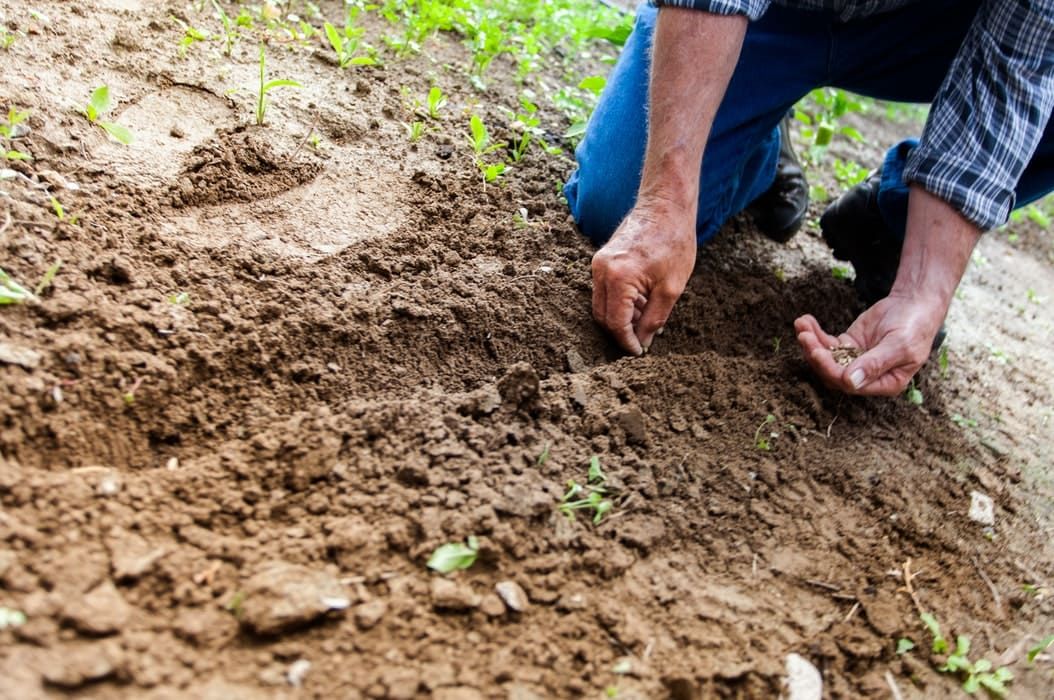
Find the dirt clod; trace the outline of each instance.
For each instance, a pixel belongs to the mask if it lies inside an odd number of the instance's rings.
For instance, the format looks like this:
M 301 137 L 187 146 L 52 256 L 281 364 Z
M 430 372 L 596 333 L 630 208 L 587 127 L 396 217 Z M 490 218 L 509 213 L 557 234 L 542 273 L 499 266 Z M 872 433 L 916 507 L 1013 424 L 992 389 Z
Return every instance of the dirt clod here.
M 111 581 L 105 581 L 83 596 L 73 598 L 63 607 L 62 618 L 82 633 L 99 636 L 120 632 L 128 622 L 132 614 L 132 609 Z
M 523 612 L 527 608 L 529 604 L 527 596 L 522 587 L 514 581 L 507 580 L 495 584 L 495 590 L 509 610 L 516 612 Z
M 433 604 L 437 609 L 459 612 L 465 612 L 479 607 L 481 603 L 481 597 L 473 591 L 470 585 L 456 582 L 442 578 L 433 578 L 431 585 L 431 596 Z
M 255 633 L 263 635 L 273 635 L 311 623 L 329 612 L 342 610 L 350 605 L 346 590 L 335 577 L 327 573 L 284 562 L 272 562 L 265 565 L 245 583 L 242 589 L 244 596 L 240 609 L 240 619 L 243 625 Z

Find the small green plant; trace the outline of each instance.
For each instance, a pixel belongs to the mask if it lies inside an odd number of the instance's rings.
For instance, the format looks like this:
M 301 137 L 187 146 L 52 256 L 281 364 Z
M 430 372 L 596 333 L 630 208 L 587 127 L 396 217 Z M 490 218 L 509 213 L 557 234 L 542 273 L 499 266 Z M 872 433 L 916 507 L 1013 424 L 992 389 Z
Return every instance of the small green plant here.
M 598 525 L 614 506 L 613 501 L 607 498 L 608 492 L 605 486 L 607 478 L 601 467 L 599 456 L 591 457 L 585 486 L 572 479 L 567 482 L 568 490 L 563 497 L 558 509 L 570 520 L 574 520 L 576 511 L 583 510 L 592 511 L 593 515 L 592 522 Z
M 764 451 L 772 451 L 771 438 L 775 437 L 775 432 L 768 435 L 762 435 L 762 431 L 768 426 L 775 422 L 777 418 L 772 414 L 768 414 L 755 431 L 754 442 L 756 449 Z
M 58 199 L 53 196 L 50 199 L 50 203 L 53 211 L 60 222 L 67 223 L 71 225 L 77 225 L 78 221 L 78 217 L 67 213 L 64 207 Z
M 914 380 L 911 380 L 908 387 L 905 392 L 905 396 L 909 403 L 915 406 L 921 406 L 924 402 L 924 397 L 920 389 L 915 384 Z
M 19 304 L 35 301 L 36 297 L 32 292 L 15 281 L 11 276 L 0 267 L 0 305 Z
M 447 543 L 437 548 L 427 562 L 427 567 L 443 574 L 458 570 L 469 569 L 477 559 L 479 546 L 478 539 L 474 536 L 469 536 L 464 543 Z
M 428 116 L 437 121 L 440 117 L 440 110 L 446 105 L 447 101 L 446 97 L 438 86 L 433 86 L 429 91 L 427 98 L 427 102 Z
M 364 29 L 357 28 L 350 24 L 346 24 L 342 31 L 338 30 L 333 24 L 325 21 L 324 26 L 325 34 L 330 44 L 336 53 L 339 67 L 343 69 L 353 65 L 358 66 L 375 65 L 377 61 L 373 56 L 356 56 Z
M 780 336 L 776 336 L 772 338 L 773 354 L 779 354 L 781 347 L 782 338 Z
M 11 32 L 4 26 L 0 25 L 0 49 L 7 50 L 14 44 L 18 37 L 18 33 Z
M 901 638 L 897 640 L 896 653 L 898 655 L 903 655 L 915 648 L 914 642 L 908 638 Z
M 34 295 L 39 298 L 45 290 L 50 287 L 54 279 L 61 268 L 62 264 L 62 260 L 58 260 L 45 271 L 45 273 L 34 289 Z
M 302 86 L 297 82 L 290 79 L 279 79 L 268 81 L 266 79 L 266 69 L 265 65 L 266 61 L 264 44 L 261 43 L 259 49 L 259 65 L 260 77 L 258 97 L 256 112 L 256 125 L 263 125 L 265 121 L 267 105 L 266 95 L 272 90 L 279 87 L 290 87 L 299 88 Z
M 853 279 L 853 272 L 851 268 L 847 266 L 833 265 L 831 269 L 832 276 L 836 279 L 843 280 L 849 280 Z
M 99 126 L 117 141 L 125 145 L 131 144 L 134 138 L 130 130 L 114 122 L 102 121 L 101 117 L 111 110 L 112 104 L 108 86 L 104 85 L 95 89 L 92 93 L 89 102 L 81 112 L 91 124 Z
M 233 614 L 235 618 L 240 618 L 242 613 L 242 609 L 246 596 L 245 591 L 235 591 L 226 604 L 224 609 Z
M 1054 633 L 1039 642 L 1036 646 L 1032 647 L 1027 653 L 1027 660 L 1029 664 L 1034 663 L 1036 658 L 1047 649 L 1054 646 Z
M 18 610 L 5 607 L 0 607 L 0 630 L 10 627 L 17 627 L 26 623 L 27 619 L 25 614 Z
M 185 22 L 174 16 L 169 18 L 183 29 L 183 35 L 178 43 L 177 52 L 180 58 L 185 58 L 190 47 L 195 43 L 208 41 L 212 38 L 208 33 Z
M 407 126 L 411 143 L 415 143 L 421 139 L 425 130 L 425 123 L 419 120 L 415 120 Z
M 220 5 L 216 0 L 211 0 L 211 3 L 222 24 L 224 35 L 224 55 L 230 57 L 232 54 L 233 46 L 238 38 L 238 29 L 235 22 Z
M 949 350 L 947 344 L 942 344 L 942 345 L 938 354 L 938 365 L 941 378 L 946 378 L 949 370 Z
M 470 127 L 469 142 L 477 156 L 481 156 L 502 148 L 506 146 L 505 142 L 497 143 L 492 143 L 490 135 L 488 130 L 481 118 L 477 115 L 473 114 L 470 119 Z
M 536 462 L 536 466 L 540 467 L 544 466 L 547 462 L 550 456 L 550 452 L 551 448 L 550 443 L 546 442 L 541 452 L 537 458 Z
M 7 147 L 4 148 L 4 157 L 8 160 L 31 160 L 31 155 L 15 148 L 11 147 L 11 142 L 23 133 L 23 128 L 21 125 L 28 119 L 29 111 L 20 111 L 13 107 L 9 109 L 7 118 L 5 122 L 0 123 L 0 137 L 9 142 Z
M 965 417 L 958 413 L 954 413 L 950 416 L 950 420 L 960 428 L 969 429 L 978 427 L 978 421 L 972 418 Z
M 833 163 L 833 170 L 836 181 L 844 188 L 848 189 L 858 184 L 867 178 L 869 171 L 865 168 L 855 161 L 850 160 L 844 162 L 836 158 Z
M 488 164 L 481 160 L 475 161 L 482 174 L 485 183 L 491 183 L 497 180 L 500 176 L 504 174 L 506 170 L 506 165 L 500 162 L 498 163 Z
M 190 301 L 190 297 L 189 293 L 183 291 L 171 295 L 167 298 L 169 302 L 174 305 L 187 305 Z
M 1013 680 L 1013 673 L 1006 667 L 994 668 L 991 662 L 983 658 L 971 663 L 969 658 L 970 644 L 969 637 L 962 635 L 957 636 L 954 651 L 950 648 L 947 640 L 943 635 L 939 624 L 932 614 L 924 612 L 919 617 L 930 633 L 932 640 L 932 653 L 940 655 L 948 654 L 944 664 L 938 667 L 939 672 L 959 675 L 963 679 L 962 690 L 972 695 L 982 688 L 998 698 L 1006 697 L 1009 691 L 1006 685 Z

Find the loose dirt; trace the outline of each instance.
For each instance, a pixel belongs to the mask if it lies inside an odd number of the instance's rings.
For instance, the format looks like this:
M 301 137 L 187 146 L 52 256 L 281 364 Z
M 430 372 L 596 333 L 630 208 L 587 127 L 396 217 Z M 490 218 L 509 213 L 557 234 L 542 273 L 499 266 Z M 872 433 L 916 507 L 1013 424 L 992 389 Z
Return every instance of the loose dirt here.
M 974 653 L 1013 667 L 1016 696 L 1051 697 L 1051 659 L 1027 666 L 1023 650 L 1054 630 L 1054 532 L 1051 237 L 1029 228 L 1015 247 L 999 231 L 986 237 L 949 320 L 949 369 L 930 364 L 918 379 L 925 403 L 847 398 L 827 391 L 812 377 L 794 342 L 792 319 L 806 311 L 840 330 L 859 312 L 849 283 L 834 277 L 814 225 L 782 249 L 761 239 L 746 220 L 733 221 L 708 248 L 665 333 L 645 358 L 623 358 L 590 320 L 590 248 L 573 228 L 557 190 L 571 165 L 537 151 L 498 182 L 484 185 L 464 142 L 473 109 L 504 139 L 517 90 L 508 61 L 495 63 L 486 101 L 467 84 L 465 51 L 452 37 L 434 37 L 424 55 L 341 72 L 311 50 L 269 49 L 269 76 L 295 78 L 307 87 L 272 92 L 267 127 L 252 126 L 257 46 L 244 41 L 229 60 L 200 43 L 178 59 L 175 7 L 132 0 L 34 4 L 47 20 L 32 19 L 23 3 L 0 0 L 4 21 L 25 35 L 0 55 L 0 107 L 29 108 L 28 162 L 11 163 L 2 181 L 2 267 L 30 286 L 58 259 L 63 266 L 40 303 L 0 308 L 0 383 L 0 605 L 25 612 L 25 624 L 0 631 L 0 697 L 254 698 L 479 698 L 604 697 L 776 697 L 792 652 L 819 668 L 829 697 L 889 696 L 889 676 L 906 697 L 957 697 L 958 682 L 933 670 L 911 590 L 950 632 L 972 636 Z M 591 455 L 598 455 L 618 503 L 599 524 L 557 510 L 570 479 L 585 483 Z M 133 146 L 115 144 L 75 112 L 103 82 L 119 100 L 113 118 L 137 133 Z M 434 80 L 451 102 L 416 145 L 407 138 L 404 91 L 423 96 Z M 469 569 L 443 578 L 424 567 L 437 545 L 479 537 L 478 561 Z M 996 525 L 987 530 L 966 517 L 974 489 L 996 499 Z M 876 144 L 857 157 L 874 163 L 888 134 L 869 122 Z M 544 126 L 557 135 L 567 127 L 550 108 Z M 767 447 L 759 450 L 754 435 L 769 414 Z M 53 195 L 78 223 L 56 221 Z M 897 656 L 899 637 L 912 637 L 917 650 Z M 339 3 L 322 2 L 326 17 L 341 16 Z M 304 142 L 313 130 L 323 137 L 318 151 Z

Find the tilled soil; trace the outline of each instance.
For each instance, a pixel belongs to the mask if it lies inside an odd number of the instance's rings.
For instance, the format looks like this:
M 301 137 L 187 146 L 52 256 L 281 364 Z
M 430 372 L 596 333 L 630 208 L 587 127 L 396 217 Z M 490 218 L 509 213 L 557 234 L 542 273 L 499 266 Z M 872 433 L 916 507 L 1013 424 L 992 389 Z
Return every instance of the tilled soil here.
M 435 37 L 422 56 L 342 71 L 322 60 L 328 49 L 269 50 L 269 74 L 306 85 L 272 92 L 267 127 L 251 126 L 257 46 L 244 41 L 230 60 L 200 44 L 178 59 L 174 8 L 135 0 L 36 4 L 47 20 L 33 19 L 21 3 L 0 0 L 3 17 L 24 36 L 0 55 L 0 107 L 29 108 L 31 132 L 18 143 L 34 156 L 3 179 L 2 269 L 31 286 L 56 259 L 63 266 L 38 303 L 0 308 L 1 377 L 7 400 L 0 409 L 0 606 L 24 611 L 27 622 L 0 631 L 0 694 L 4 697 L 440 697 L 776 697 L 792 651 L 817 665 L 829 697 L 889 696 L 891 682 L 906 696 L 957 696 L 959 683 L 931 666 L 918 609 L 933 611 L 947 631 L 972 636 L 974 653 L 1012 666 L 1018 697 L 1051 697 L 1051 659 L 1025 664 L 1024 650 L 1052 631 L 1052 579 L 1050 311 L 1037 304 L 1013 315 L 1013 271 L 972 273 L 950 322 L 952 370 L 927 367 L 918 381 L 926 403 L 846 398 L 826 391 L 810 374 L 794 342 L 792 320 L 805 311 L 842 327 L 859 311 L 849 284 L 833 277 L 814 228 L 780 251 L 736 220 L 707 249 L 667 331 L 646 358 L 623 358 L 590 321 L 589 245 L 574 230 L 557 190 L 571 163 L 536 151 L 496 183 L 484 185 L 465 142 L 469 112 L 482 114 L 497 138 L 506 138 L 517 89 L 510 64 L 495 63 L 487 100 L 467 85 L 467 54 L 454 37 Z M 592 455 L 599 456 L 613 508 L 596 526 L 586 510 L 569 519 L 558 507 L 571 479 L 584 485 Z M 131 146 L 115 144 L 74 110 L 102 82 L 120 99 L 113 116 L 138 136 Z M 1032 230 L 1022 250 L 990 237 L 981 250 L 1014 259 L 1034 286 L 1050 278 L 1049 238 Z M 451 102 L 418 143 L 409 143 L 405 87 L 422 97 L 435 80 Z M 475 566 L 442 578 L 424 566 L 435 547 L 471 536 L 480 540 Z M 988 530 L 966 517 L 972 490 L 996 499 L 996 525 Z M 989 363 L 1006 347 L 1018 362 L 1003 374 Z M 566 126 L 551 109 L 545 125 L 556 143 Z M 917 642 L 913 653 L 895 654 L 900 636 Z M 63 202 L 67 221 L 55 217 L 52 196 Z M 312 130 L 323 137 L 320 150 L 305 144 Z M 338 3 L 321 3 L 326 16 L 339 17 Z

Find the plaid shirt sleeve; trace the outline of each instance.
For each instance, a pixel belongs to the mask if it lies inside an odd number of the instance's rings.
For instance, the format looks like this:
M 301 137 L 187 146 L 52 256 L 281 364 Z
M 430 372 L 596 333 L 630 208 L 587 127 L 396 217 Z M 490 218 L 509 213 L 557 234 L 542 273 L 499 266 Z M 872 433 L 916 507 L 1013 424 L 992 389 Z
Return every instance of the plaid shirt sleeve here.
M 694 9 L 721 15 L 744 15 L 752 21 L 761 17 L 771 4 L 771 0 L 649 0 L 651 5 L 659 7 L 667 6 Z
M 984 231 L 1005 223 L 1015 203 L 1015 187 L 1038 144 L 1054 106 L 1054 0 L 988 0 L 983 3 L 937 95 L 919 145 L 911 152 L 904 173 L 905 182 L 915 182 L 953 206 Z

